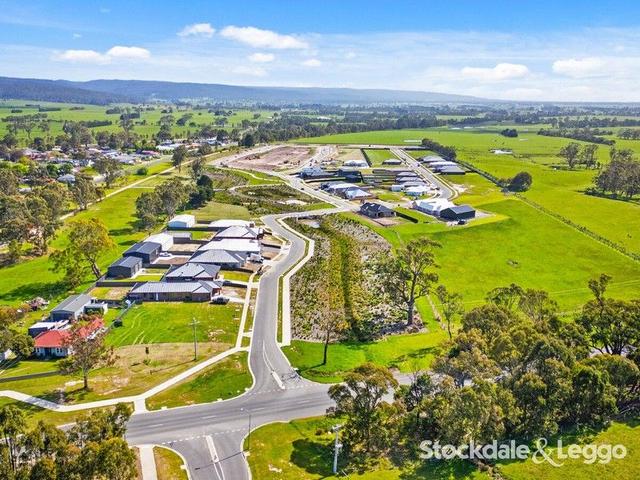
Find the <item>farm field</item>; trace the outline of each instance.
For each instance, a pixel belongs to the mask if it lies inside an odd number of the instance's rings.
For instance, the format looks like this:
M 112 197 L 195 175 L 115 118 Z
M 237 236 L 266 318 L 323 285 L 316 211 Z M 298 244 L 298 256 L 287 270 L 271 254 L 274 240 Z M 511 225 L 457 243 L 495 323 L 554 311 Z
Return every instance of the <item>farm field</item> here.
M 37 127 L 31 132 L 31 138 L 49 136 L 54 138 L 63 132 L 64 121 L 84 122 L 91 121 L 112 121 L 111 125 L 90 128 L 92 132 L 104 131 L 113 132 L 121 131 L 119 124 L 120 113 L 107 114 L 106 110 L 113 107 L 93 105 L 10 100 L 0 102 L 0 136 L 7 133 L 8 122 L 2 120 L 8 116 L 31 115 L 39 113 L 38 108 L 25 106 L 26 104 L 39 105 L 45 108 L 60 108 L 60 110 L 41 112 L 47 115 L 49 121 L 49 131 L 44 131 Z M 163 106 L 159 106 L 151 110 L 142 110 L 140 118 L 134 120 L 133 132 L 145 138 L 149 139 L 158 132 L 160 118 L 165 115 L 171 114 L 176 121 L 185 115 L 192 115 L 184 126 L 172 124 L 172 133 L 177 137 L 186 137 L 190 133 L 196 133 L 202 126 L 214 124 L 221 119 L 225 119 L 225 123 L 216 125 L 215 128 L 229 131 L 235 128 L 241 128 L 243 121 L 260 122 L 269 120 L 273 112 L 264 110 L 233 109 L 231 115 L 225 116 L 217 116 L 205 109 L 183 108 L 178 109 L 174 107 L 172 113 L 162 113 Z M 27 136 L 22 130 L 18 135 L 19 140 L 27 141 Z M 136 111 L 133 105 L 129 106 L 123 104 L 124 108 L 130 107 L 132 113 Z M 11 109 L 20 109 L 21 113 L 11 113 Z M 192 121 L 196 125 L 189 125 Z M 253 117 L 259 115 L 257 119 Z
M 545 207 L 615 242 L 636 253 L 640 251 L 640 203 L 589 196 L 582 192 L 591 185 L 595 171 L 579 169 L 573 171 L 553 168 L 562 163 L 557 153 L 565 145 L 575 140 L 536 135 L 537 127 L 531 125 L 525 129 L 518 127 L 520 134 L 518 138 L 508 138 L 497 133 L 500 127 L 492 127 L 460 130 L 442 129 L 383 131 L 335 135 L 299 140 L 304 143 L 375 144 L 406 145 L 405 140 L 429 138 L 445 145 L 455 146 L 460 159 L 468 162 L 500 178 L 507 178 L 521 171 L 528 171 L 533 177 L 533 187 L 523 195 Z M 640 142 L 616 140 L 617 147 L 631 148 L 640 155 Z M 598 151 L 598 161 L 608 162 L 608 146 L 600 145 Z M 491 149 L 512 150 L 514 155 L 495 155 Z
M 186 380 L 148 399 L 147 403 L 148 409 L 155 410 L 166 407 L 168 408 L 199 403 L 208 403 L 237 396 L 252 384 L 252 377 L 248 370 L 247 353 L 241 352 L 230 356 L 214 364 L 193 377 Z

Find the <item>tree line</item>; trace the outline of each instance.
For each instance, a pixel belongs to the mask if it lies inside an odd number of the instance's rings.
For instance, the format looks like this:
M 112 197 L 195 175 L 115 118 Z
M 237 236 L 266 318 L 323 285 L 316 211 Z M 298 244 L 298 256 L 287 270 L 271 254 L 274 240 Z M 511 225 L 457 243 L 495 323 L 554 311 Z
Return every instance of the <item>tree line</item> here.
M 28 427 L 25 415 L 22 410 L 12 405 L 0 407 L 0 477 L 6 480 L 134 480 L 137 476 L 136 456 L 124 438 L 127 423 L 132 413 L 131 406 L 124 404 L 117 404 L 113 409 L 99 410 L 83 416 L 69 429 L 64 431 L 49 423 L 40 420 L 32 429 Z
M 518 439 L 525 442 L 578 428 L 603 428 L 620 415 L 637 412 L 640 401 L 640 300 L 624 301 L 609 297 L 607 293 L 610 277 L 603 275 L 588 282 L 594 297 L 583 306 L 573 322 L 560 321 L 558 306 L 545 291 L 526 289 L 514 284 L 495 289 L 487 295 L 486 303 L 461 315 L 460 327 L 433 363 L 431 372 L 414 372 L 410 384 L 400 386 L 388 369 L 368 363 L 347 374 L 343 383 L 332 386 L 328 393 L 336 403 L 327 413 L 342 422 L 341 439 L 344 446 L 342 462 L 345 471 L 353 471 L 365 465 L 389 460 L 398 465 L 417 460 L 418 446 L 425 438 L 443 444 L 483 444 Z M 460 312 L 458 299 L 453 298 L 453 310 Z M 393 401 L 385 400 L 393 393 Z
M 611 194 L 616 197 L 624 195 L 629 199 L 640 193 L 640 161 L 634 157 L 633 151 L 628 149 L 618 150 L 613 147 L 610 151 L 610 162 L 601 169 L 594 179 L 594 185 L 595 189 L 590 190 L 589 193 L 599 192 L 603 194 Z
M 540 129 L 537 135 L 568 138 L 576 140 L 598 144 L 611 145 L 615 145 L 615 140 L 602 137 L 602 135 L 610 135 L 614 132 L 589 129 L 576 130 L 558 129 Z

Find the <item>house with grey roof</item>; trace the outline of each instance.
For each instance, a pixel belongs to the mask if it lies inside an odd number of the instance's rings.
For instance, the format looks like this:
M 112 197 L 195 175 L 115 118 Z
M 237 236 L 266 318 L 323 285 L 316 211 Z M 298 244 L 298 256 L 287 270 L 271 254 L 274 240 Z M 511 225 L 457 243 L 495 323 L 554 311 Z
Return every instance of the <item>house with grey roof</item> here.
M 392 217 L 396 215 L 395 211 L 381 204 L 372 202 L 365 202 L 360 208 L 360 213 L 367 216 L 371 218 L 375 218 Z
M 180 301 L 207 302 L 211 301 L 213 297 L 221 292 L 222 288 L 222 282 L 210 281 L 203 281 L 181 282 L 148 282 L 136 284 L 133 289 L 129 292 L 128 297 L 133 300 L 162 302 L 163 301 Z
M 212 281 L 217 278 L 221 268 L 219 265 L 192 262 L 194 263 L 188 263 L 178 266 L 172 268 L 164 275 L 163 280 L 167 282 L 189 282 L 202 280 L 207 281 Z
M 199 251 L 193 255 L 189 261 L 190 262 L 219 265 L 222 269 L 234 269 L 241 268 L 246 264 L 248 255 L 242 252 L 238 252 L 216 249 L 209 250 Z
M 261 228 L 242 226 L 232 226 L 218 232 L 215 236 L 215 240 L 224 239 L 226 238 L 231 239 L 248 239 L 253 240 L 262 238 L 264 236 L 264 232 Z

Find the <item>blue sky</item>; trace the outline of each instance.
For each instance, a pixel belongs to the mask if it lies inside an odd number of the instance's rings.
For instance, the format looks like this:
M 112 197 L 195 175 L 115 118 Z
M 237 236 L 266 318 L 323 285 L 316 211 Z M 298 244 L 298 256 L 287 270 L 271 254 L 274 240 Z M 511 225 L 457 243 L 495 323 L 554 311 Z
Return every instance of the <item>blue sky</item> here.
M 640 2 L 624 1 L 592 2 L 564 1 L 509 2 L 459 1 L 442 2 L 422 1 L 183 1 L 0 1 L 0 75 L 81 80 L 100 78 L 124 78 L 254 85 L 331 86 L 435 91 L 522 100 L 581 100 L 640 101 L 640 90 L 636 87 L 640 72 Z

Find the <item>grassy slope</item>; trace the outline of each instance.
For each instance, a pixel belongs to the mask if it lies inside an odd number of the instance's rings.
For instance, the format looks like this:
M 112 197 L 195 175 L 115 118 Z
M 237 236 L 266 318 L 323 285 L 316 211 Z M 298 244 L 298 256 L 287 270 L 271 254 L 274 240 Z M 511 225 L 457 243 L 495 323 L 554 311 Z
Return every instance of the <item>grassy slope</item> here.
M 225 399 L 237 396 L 252 384 L 252 377 L 248 370 L 247 357 L 247 352 L 240 352 L 224 359 L 208 368 L 194 377 L 183 382 L 148 399 L 147 403 L 148 409 L 155 410 L 165 407 L 174 407 L 199 403 L 213 402 L 219 399 Z
M 370 149 L 364 150 L 369 161 L 372 167 L 382 167 L 385 160 L 398 158 L 392 153 L 388 150 Z

